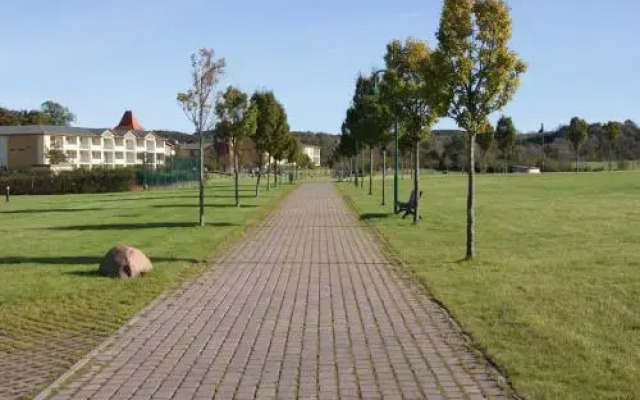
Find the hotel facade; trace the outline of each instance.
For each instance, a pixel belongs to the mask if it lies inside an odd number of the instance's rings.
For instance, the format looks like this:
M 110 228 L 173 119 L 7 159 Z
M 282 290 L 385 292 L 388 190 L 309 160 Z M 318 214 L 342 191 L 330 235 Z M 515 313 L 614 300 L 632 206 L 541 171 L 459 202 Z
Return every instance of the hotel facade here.
M 140 165 L 144 164 L 153 168 L 164 165 L 167 158 L 173 155 L 173 147 L 169 142 L 152 131 L 144 130 L 130 111 L 126 111 L 119 125 L 112 129 L 98 129 L 56 126 L 0 126 L 0 167 L 12 170 L 37 168 L 54 170 L 58 169 L 91 168 L 96 166 L 119 167 Z M 51 157 L 53 153 L 63 154 L 67 161 L 52 163 Z

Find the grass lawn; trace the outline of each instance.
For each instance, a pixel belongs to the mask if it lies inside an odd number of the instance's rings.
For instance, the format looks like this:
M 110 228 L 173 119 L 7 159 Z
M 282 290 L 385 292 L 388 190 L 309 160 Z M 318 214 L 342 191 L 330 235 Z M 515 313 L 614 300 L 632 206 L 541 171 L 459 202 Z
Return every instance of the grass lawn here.
M 206 228 L 197 227 L 197 188 L 111 194 L 13 197 L 10 203 L 0 203 L 0 349 L 0 370 L 12 368 L 7 360 L 23 357 L 43 357 L 44 369 L 54 378 L 159 294 L 205 268 L 204 261 L 217 256 L 224 246 L 240 235 L 246 227 L 260 220 L 290 186 L 281 186 L 254 198 L 254 180 L 241 181 L 242 209 L 234 208 L 232 180 L 216 179 L 209 184 L 206 193 Z M 124 281 L 100 277 L 96 272 L 100 261 L 107 251 L 116 244 L 127 244 L 141 249 L 152 259 L 154 266 L 152 273 L 138 280 Z
M 420 277 L 436 298 L 443 302 L 462 325 L 505 371 L 519 393 L 530 399 L 633 399 L 640 394 L 640 172 L 623 173 L 575 174 L 553 174 L 541 176 L 479 176 L 477 180 L 477 258 L 473 263 L 458 262 L 464 256 L 465 234 L 466 177 L 460 176 L 427 176 L 423 178 L 422 224 L 416 228 L 409 220 L 388 214 L 392 206 L 380 207 L 380 181 L 374 181 L 376 193 L 368 197 L 368 180 L 363 189 L 355 189 L 352 183 L 340 183 L 339 188 L 361 214 L 388 242 L 391 249 Z M 409 199 L 410 181 L 401 181 L 401 202 Z M 392 181 L 388 180 L 388 204 L 392 204 Z

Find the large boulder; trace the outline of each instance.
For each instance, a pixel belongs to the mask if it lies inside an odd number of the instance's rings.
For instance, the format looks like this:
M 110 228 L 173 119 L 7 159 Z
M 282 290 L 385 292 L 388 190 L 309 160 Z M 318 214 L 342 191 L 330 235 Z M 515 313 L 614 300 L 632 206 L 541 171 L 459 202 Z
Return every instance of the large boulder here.
M 148 257 L 141 251 L 132 247 L 122 245 L 118 245 L 110 250 L 106 255 L 100 265 L 100 273 L 105 276 L 117 278 L 134 278 L 148 272 L 152 269 L 152 264 Z

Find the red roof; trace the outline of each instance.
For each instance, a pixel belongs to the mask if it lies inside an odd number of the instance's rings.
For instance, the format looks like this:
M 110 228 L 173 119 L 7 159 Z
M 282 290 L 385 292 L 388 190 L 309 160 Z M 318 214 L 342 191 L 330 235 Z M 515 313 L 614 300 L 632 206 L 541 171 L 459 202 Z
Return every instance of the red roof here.
M 120 130 L 144 130 L 144 127 L 140 124 L 135 116 L 130 110 L 127 110 L 122 117 L 120 123 L 113 129 Z

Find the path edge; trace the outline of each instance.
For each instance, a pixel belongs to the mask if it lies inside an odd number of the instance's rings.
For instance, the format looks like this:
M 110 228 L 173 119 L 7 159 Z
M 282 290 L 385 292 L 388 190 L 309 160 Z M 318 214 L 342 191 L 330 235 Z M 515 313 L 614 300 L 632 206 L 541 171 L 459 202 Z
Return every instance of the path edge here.
M 235 245 L 240 242 L 252 231 L 269 217 L 274 211 L 280 207 L 281 203 L 300 187 L 299 183 L 287 187 L 282 195 L 274 202 L 266 207 L 258 216 L 254 221 L 248 224 L 227 239 L 217 245 L 217 248 L 211 251 L 216 254 L 203 263 L 207 265 L 192 276 L 190 276 L 170 287 L 161 293 L 148 304 L 140 310 L 135 313 L 119 328 L 105 339 L 96 347 L 71 366 L 68 370 L 36 395 L 32 400 L 46 400 L 52 396 L 63 387 L 65 383 L 86 365 L 112 344 L 117 338 L 123 334 L 142 317 L 147 313 L 155 306 L 182 288 L 191 285 L 210 268 L 217 264 L 222 259 L 230 253 Z
M 364 221 L 359 218 L 363 210 L 359 208 L 355 201 L 346 194 L 337 188 L 337 184 L 334 181 L 333 185 L 335 190 L 337 191 L 349 210 L 356 218 L 358 224 L 373 234 L 374 239 L 379 244 L 384 256 L 386 256 L 393 265 L 396 272 L 402 277 L 409 280 L 413 283 L 417 283 L 424 294 L 441 308 L 446 317 L 448 322 L 460 336 L 465 346 L 478 358 L 488 366 L 489 373 L 494 377 L 502 389 L 506 391 L 507 395 L 516 400 L 525 400 L 525 398 L 516 391 L 508 374 L 488 352 L 486 348 L 459 322 L 449 308 L 439 299 L 435 296 L 424 278 L 417 274 L 410 264 L 405 262 L 399 254 L 393 248 L 389 242 L 379 229 L 368 221 Z

